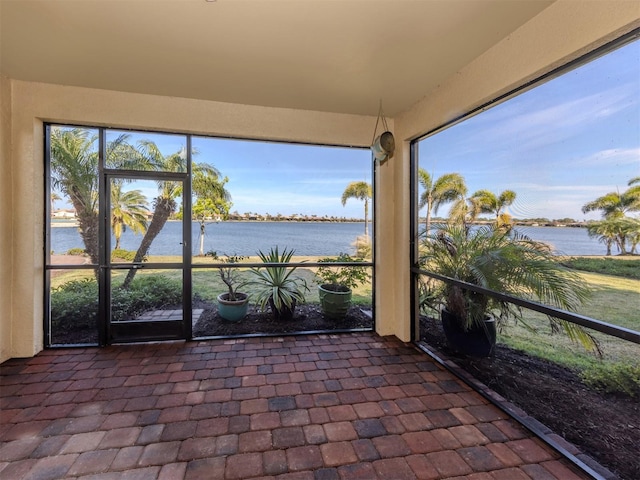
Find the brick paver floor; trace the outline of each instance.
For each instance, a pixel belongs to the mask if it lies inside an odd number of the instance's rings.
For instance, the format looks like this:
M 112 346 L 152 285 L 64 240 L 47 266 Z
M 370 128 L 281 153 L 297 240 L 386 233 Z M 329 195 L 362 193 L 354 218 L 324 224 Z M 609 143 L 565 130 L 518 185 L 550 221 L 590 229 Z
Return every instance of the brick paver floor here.
M 93 479 L 249 479 L 308 480 L 469 478 L 476 480 L 557 479 L 566 480 L 586 478 L 560 456 L 413 346 L 369 332 L 356 334 L 222 340 L 44 351 L 32 359 L 13 359 L 0 366 L 0 478 L 8 480 L 70 478 Z

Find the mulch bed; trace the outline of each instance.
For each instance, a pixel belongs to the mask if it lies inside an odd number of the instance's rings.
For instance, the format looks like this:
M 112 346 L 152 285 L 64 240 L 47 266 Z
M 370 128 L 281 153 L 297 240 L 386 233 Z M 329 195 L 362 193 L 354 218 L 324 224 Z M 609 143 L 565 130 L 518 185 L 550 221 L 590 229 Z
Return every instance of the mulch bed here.
M 498 344 L 492 357 L 481 359 L 468 358 L 458 355 L 448 347 L 439 319 L 422 317 L 420 328 L 422 340 L 435 350 L 443 353 L 465 371 L 545 425 L 624 480 L 640 480 L 640 401 L 629 396 L 599 392 L 585 384 L 574 371 L 559 365 Z
M 275 319 L 270 312 L 261 312 L 250 306 L 248 315 L 243 319 L 237 322 L 230 322 L 218 317 L 216 307 L 205 303 L 193 308 L 206 308 L 194 327 L 193 332 L 194 337 L 207 337 L 257 334 L 266 335 L 289 334 L 293 333 L 319 331 L 335 331 L 357 329 L 373 329 L 373 321 L 371 315 L 364 308 L 352 306 L 344 319 L 336 320 L 326 318 L 322 313 L 319 305 L 311 304 L 304 304 L 296 306 L 293 320 L 285 320 Z

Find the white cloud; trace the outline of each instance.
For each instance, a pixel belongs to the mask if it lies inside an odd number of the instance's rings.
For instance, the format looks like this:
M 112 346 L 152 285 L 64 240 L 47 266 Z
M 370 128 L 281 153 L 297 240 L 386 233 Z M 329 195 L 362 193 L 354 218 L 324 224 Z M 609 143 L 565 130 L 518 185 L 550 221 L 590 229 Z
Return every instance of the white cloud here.
M 636 164 L 638 168 L 638 172 L 640 175 L 640 147 L 634 148 L 626 148 L 601 150 L 590 155 L 574 161 L 574 165 L 593 166 L 597 166 L 601 167 L 607 165 L 631 165 Z
M 520 150 L 542 147 L 569 138 L 585 126 L 600 122 L 638 103 L 636 84 L 628 83 L 607 90 L 566 100 L 560 98 L 558 102 L 552 104 L 552 100 L 556 100 L 557 95 L 547 98 L 542 108 L 537 105 L 541 96 L 529 97 L 532 92 L 525 93 L 521 99 L 515 99 L 510 102 L 521 102 L 517 104 L 509 102 L 474 118 L 479 122 L 476 127 L 482 125 L 480 132 L 465 139 L 472 145 L 476 142 L 484 142 L 510 144 L 516 140 Z M 511 108 L 503 108 L 508 104 Z

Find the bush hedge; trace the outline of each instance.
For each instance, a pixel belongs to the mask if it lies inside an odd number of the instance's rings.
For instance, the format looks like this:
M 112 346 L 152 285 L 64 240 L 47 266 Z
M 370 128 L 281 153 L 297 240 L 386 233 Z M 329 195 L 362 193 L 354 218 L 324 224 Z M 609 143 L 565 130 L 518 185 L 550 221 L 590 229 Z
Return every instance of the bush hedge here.
M 87 279 L 70 281 L 59 287 L 52 290 L 51 297 L 51 330 L 57 334 L 61 332 L 70 332 L 76 329 L 95 329 L 97 325 L 98 303 L 98 287 L 96 279 Z M 134 317 L 150 309 L 159 309 L 173 305 L 178 305 L 182 303 L 182 288 L 180 282 L 160 275 L 139 275 L 131 284 L 128 290 L 118 286 L 112 290 L 112 321 L 118 321 Z

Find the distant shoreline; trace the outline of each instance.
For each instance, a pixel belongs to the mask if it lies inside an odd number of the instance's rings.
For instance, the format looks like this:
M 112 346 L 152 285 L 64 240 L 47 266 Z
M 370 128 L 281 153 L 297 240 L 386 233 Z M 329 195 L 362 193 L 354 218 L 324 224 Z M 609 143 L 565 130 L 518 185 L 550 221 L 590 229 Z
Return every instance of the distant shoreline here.
M 206 224 L 219 223 L 364 223 L 364 220 L 352 219 L 337 220 L 317 219 L 299 219 L 295 220 L 291 219 L 275 220 L 240 220 L 232 219 L 219 221 L 213 220 L 204 221 Z M 524 222 L 515 222 L 513 226 L 520 227 L 536 227 L 559 228 L 586 228 L 589 222 L 584 222 L 568 223 L 564 224 L 560 223 L 550 223 Z M 53 219 L 50 224 L 52 228 L 67 227 L 80 227 L 77 221 L 70 220 L 58 221 Z M 476 226 L 489 225 L 493 222 L 487 221 L 478 221 L 471 224 Z M 435 225 L 444 221 L 432 220 L 432 224 Z M 181 220 L 171 219 L 167 222 L 181 222 Z M 424 221 L 420 220 L 419 225 L 424 224 Z M 197 220 L 192 220 L 192 222 L 200 222 Z

